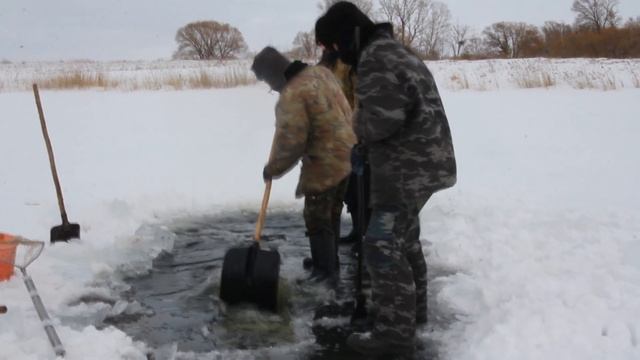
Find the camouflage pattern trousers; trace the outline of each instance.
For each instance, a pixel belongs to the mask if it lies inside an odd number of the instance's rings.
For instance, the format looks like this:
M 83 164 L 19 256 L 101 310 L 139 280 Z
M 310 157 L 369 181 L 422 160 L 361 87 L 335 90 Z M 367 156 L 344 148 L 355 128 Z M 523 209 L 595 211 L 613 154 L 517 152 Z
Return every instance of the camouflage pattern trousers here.
M 417 319 L 426 322 L 427 310 L 427 266 L 419 238 L 420 230 L 419 213 L 431 195 L 402 206 L 384 207 L 374 207 L 363 245 L 364 251 L 364 259 L 372 281 L 372 299 L 374 307 L 373 311 L 375 315 L 373 333 L 374 338 L 383 338 L 391 342 L 403 344 L 414 340 Z
M 348 176 L 337 185 L 319 194 L 309 194 L 305 195 L 305 200 L 303 214 L 308 235 L 318 234 L 324 232 L 331 232 L 334 237 L 339 237 L 340 219 L 342 211 L 344 198 L 349 178 Z

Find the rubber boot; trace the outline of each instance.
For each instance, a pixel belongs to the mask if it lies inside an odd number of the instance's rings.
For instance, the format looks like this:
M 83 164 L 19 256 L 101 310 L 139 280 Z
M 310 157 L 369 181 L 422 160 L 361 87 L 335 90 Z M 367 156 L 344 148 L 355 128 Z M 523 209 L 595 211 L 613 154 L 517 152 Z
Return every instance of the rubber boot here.
M 338 267 L 337 258 L 336 243 L 333 231 L 329 230 L 324 230 L 318 233 L 309 235 L 312 261 L 313 266 L 311 278 L 321 281 L 326 279 L 331 280 L 337 280 L 338 276 Z

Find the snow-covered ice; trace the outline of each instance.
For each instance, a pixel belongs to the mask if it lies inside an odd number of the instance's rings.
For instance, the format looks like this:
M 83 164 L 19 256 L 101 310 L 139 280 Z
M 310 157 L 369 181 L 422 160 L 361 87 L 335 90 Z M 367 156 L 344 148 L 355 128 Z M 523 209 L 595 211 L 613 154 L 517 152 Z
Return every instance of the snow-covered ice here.
M 576 90 L 569 86 L 544 89 L 487 88 L 458 91 L 443 85 L 442 95 L 451 124 L 459 169 L 459 184 L 434 196 L 422 213 L 422 235 L 429 263 L 451 269 L 451 275 L 435 279 L 438 305 L 455 314 L 455 322 L 441 334 L 420 334 L 441 341 L 443 359 L 640 359 L 640 193 L 636 187 L 640 182 L 638 102 L 640 90 L 629 86 L 612 91 Z M 75 318 L 89 318 L 120 310 L 113 275 L 118 268 L 143 272 L 157 253 L 172 246 L 172 234 L 162 225 L 174 218 L 239 209 L 257 209 L 264 189 L 260 172 L 268 154 L 273 128 L 273 108 L 277 95 L 261 85 L 223 90 L 147 91 L 40 91 L 71 221 L 82 225 L 82 242 L 47 246 L 42 256 L 28 268 L 67 350 L 67 359 L 146 359 L 146 346 L 113 327 L 100 330 Z M 47 242 L 49 229 L 61 222 L 33 96 L 30 92 L 0 92 L 0 230 Z M 19 275 L 0 285 L 0 303 L 9 306 L 9 313 L 0 316 L 0 359 L 51 359 L 53 353 Z M 272 207 L 301 207 L 293 195 L 297 170 L 273 184 Z M 78 298 L 91 295 L 113 300 L 91 304 L 77 303 Z M 434 65 L 434 73 L 450 71 L 457 63 Z M 497 61 L 493 70 L 499 74 L 510 70 Z M 235 358 L 248 358 L 246 353 L 238 352 Z M 632 70 L 640 74 L 637 61 Z M 176 352 L 170 345 L 165 352 Z

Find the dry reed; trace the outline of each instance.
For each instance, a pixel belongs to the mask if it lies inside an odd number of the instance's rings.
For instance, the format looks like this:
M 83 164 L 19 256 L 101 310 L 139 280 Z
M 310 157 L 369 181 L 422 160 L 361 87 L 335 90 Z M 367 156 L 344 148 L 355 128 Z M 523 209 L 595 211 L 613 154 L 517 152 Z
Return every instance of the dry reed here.
M 140 90 L 151 90 L 172 89 L 176 90 L 191 89 L 229 88 L 254 84 L 257 82 L 254 76 L 244 69 L 228 69 L 221 73 L 210 73 L 203 69 L 196 73 L 188 74 L 174 74 L 167 76 L 149 76 L 122 80 L 104 75 L 98 72 L 89 72 L 77 71 L 36 78 L 31 82 L 37 82 L 42 89 L 86 89 L 90 88 L 108 90 L 116 89 L 133 91 Z M 24 88 L 31 85 L 23 85 Z

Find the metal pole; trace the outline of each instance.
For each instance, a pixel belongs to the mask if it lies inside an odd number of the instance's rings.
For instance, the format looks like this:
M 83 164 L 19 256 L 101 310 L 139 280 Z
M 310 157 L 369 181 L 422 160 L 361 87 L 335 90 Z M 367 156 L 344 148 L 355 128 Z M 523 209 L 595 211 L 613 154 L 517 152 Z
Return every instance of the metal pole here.
M 25 269 L 21 269 L 23 275 L 23 279 L 39 317 L 43 324 L 46 333 L 56 355 L 62 357 L 66 354 L 65 350 L 61 342 L 55 329 L 40 297 L 35 284 L 32 279 L 27 273 Z
M 364 183 L 364 158 L 365 154 L 361 145 L 357 145 L 355 149 L 358 162 L 356 169 L 355 169 L 357 181 L 357 210 L 358 226 L 356 230 L 357 232 L 357 245 L 359 249 L 358 254 L 356 281 L 356 305 L 352 317 L 352 321 L 354 320 L 366 318 L 367 314 L 366 305 L 366 297 L 363 291 L 362 280 L 364 248 L 363 247 L 363 241 L 366 231 L 366 224 L 365 213 L 367 204 L 365 204 Z

